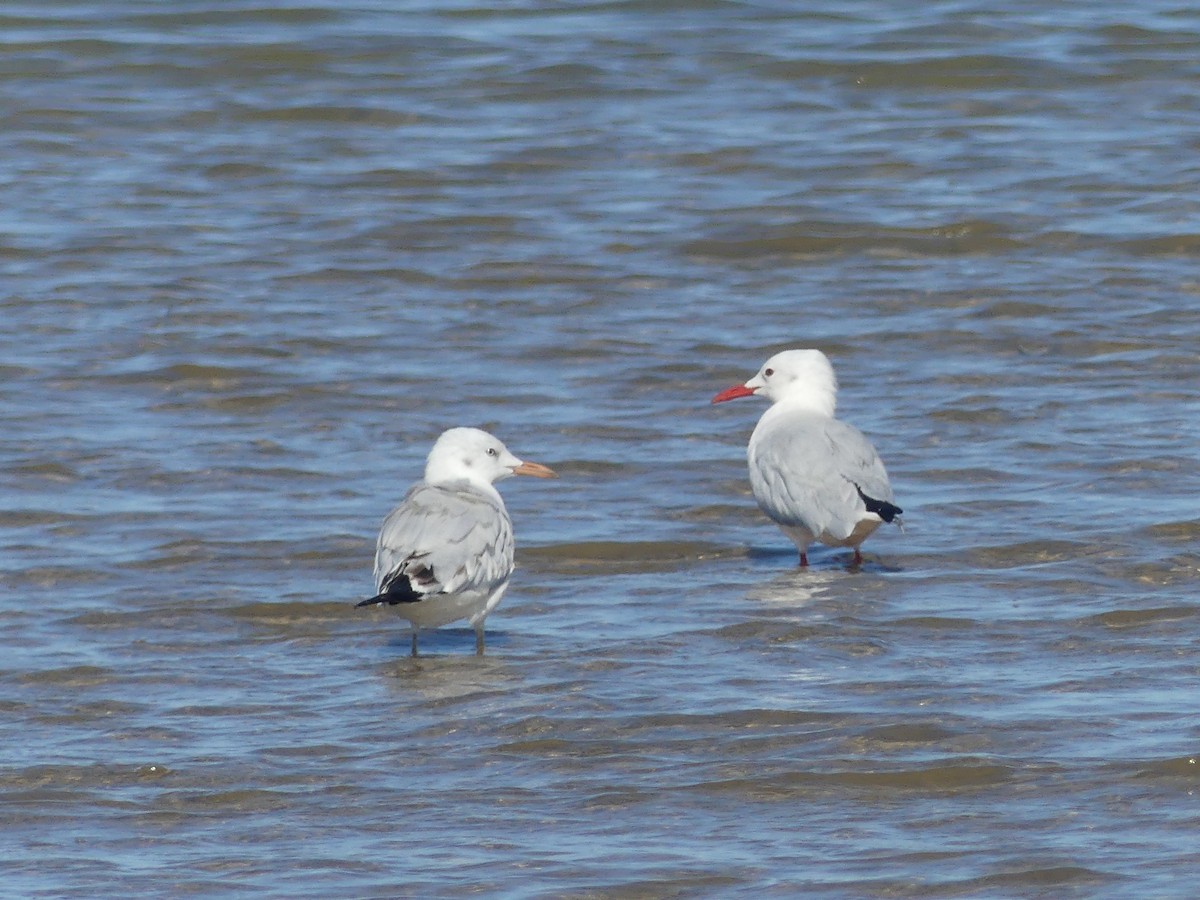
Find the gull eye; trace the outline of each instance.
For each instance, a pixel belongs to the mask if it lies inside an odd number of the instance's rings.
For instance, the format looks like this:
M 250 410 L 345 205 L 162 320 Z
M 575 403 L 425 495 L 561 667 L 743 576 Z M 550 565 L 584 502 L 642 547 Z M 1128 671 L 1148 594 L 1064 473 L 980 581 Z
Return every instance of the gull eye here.
M 764 377 L 771 377 L 774 373 L 773 368 L 768 368 L 764 370 Z
M 488 456 L 497 457 L 498 455 L 496 448 L 490 447 L 486 450 Z

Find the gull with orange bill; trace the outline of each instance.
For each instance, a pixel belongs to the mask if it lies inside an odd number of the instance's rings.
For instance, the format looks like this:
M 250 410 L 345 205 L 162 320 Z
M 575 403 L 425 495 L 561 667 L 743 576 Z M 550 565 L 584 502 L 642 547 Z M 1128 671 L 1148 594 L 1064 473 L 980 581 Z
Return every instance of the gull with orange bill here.
M 749 441 L 747 454 L 752 492 L 760 508 L 797 545 L 801 566 L 808 566 L 807 549 L 811 543 L 853 548 L 853 565 L 862 564 L 861 544 L 884 522 L 902 525 L 900 508 L 893 503 L 893 493 L 885 468 L 874 447 L 857 428 L 835 418 L 837 383 L 833 368 L 825 354 L 812 348 L 782 351 L 769 358 L 751 380 L 716 394 L 713 404 L 756 395 L 773 403 L 761 417 Z
M 496 437 L 476 428 L 450 428 L 438 438 L 427 458 L 424 478 L 412 486 L 401 504 L 385 518 L 378 538 L 374 572 L 377 594 L 355 605 L 389 604 L 411 624 L 413 657 L 417 655 L 418 632 L 465 618 L 476 632 L 476 654 L 484 653 L 484 620 L 500 601 L 514 568 L 514 542 L 511 521 L 494 482 L 517 474 L 549 479 L 556 475 L 549 467 L 517 458 Z

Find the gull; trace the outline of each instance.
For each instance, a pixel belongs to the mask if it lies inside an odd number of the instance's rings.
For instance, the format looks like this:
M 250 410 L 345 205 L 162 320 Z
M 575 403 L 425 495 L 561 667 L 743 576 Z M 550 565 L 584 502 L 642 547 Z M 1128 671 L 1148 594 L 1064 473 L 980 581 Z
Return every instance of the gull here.
M 862 564 L 861 545 L 884 521 L 902 527 L 901 508 L 895 505 L 887 473 L 874 447 L 857 428 L 835 418 L 837 383 L 833 368 L 825 354 L 816 349 L 794 349 L 774 354 L 749 381 L 722 391 L 712 398 L 712 404 L 755 395 L 773 403 L 760 419 L 750 439 L 747 453 L 752 491 L 761 510 L 798 546 L 801 567 L 808 565 L 807 548 L 811 543 L 854 548 L 853 565 Z
M 384 520 L 378 539 L 374 568 L 376 595 L 355 605 L 361 607 L 379 604 L 391 605 L 411 624 L 412 656 L 417 656 L 418 633 L 421 628 L 433 628 L 464 618 L 475 628 L 477 655 L 484 652 L 484 619 L 499 604 L 514 568 L 514 543 L 511 522 L 502 498 L 492 483 L 516 474 L 545 478 L 557 477 L 549 467 L 517 458 L 496 437 L 476 428 L 451 428 L 439 437 L 428 455 L 423 479 L 413 484 L 402 501 Z

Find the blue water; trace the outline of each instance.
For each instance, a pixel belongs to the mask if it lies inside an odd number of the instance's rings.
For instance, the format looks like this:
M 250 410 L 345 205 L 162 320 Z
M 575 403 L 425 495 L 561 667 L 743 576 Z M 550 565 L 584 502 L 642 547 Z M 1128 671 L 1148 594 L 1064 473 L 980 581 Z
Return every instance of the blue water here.
M 1199 14 L 1169 2 L 1072 9 L 990 2 L 805 7 L 762 2 L 376 5 L 121 2 L 11 6 L 0 13 L 0 212 L 1 568 L 3 891 L 14 896 L 427 896 L 1188 897 L 1195 872 L 1197 553 L 1197 171 Z M 352 607 L 370 592 L 374 534 L 444 427 L 478 424 L 562 475 L 558 482 L 502 485 L 516 530 L 519 566 L 478 658 L 470 628 L 451 626 L 426 635 L 415 661 L 398 618 Z M 761 405 L 707 402 L 781 348 L 821 347 L 841 379 L 839 413 L 870 435 L 888 466 L 907 530 L 877 532 L 858 571 L 839 550 L 815 550 L 808 572 L 750 497 L 743 450 Z

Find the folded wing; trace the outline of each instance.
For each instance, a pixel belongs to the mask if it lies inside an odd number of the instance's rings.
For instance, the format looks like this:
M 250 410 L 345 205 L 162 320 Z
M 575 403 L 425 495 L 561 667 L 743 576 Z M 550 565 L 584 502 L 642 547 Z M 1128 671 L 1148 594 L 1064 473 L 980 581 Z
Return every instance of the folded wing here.
M 893 496 L 886 471 L 873 446 L 860 431 L 847 423 L 821 416 L 798 415 L 779 420 L 763 434 L 756 434 L 750 448 L 750 473 L 755 496 L 766 515 L 785 525 L 801 526 L 814 535 L 828 534 L 846 539 L 863 517 L 876 516 L 890 522 L 901 511 L 891 503 Z
M 413 487 L 402 503 L 385 518 L 378 540 L 375 566 L 377 596 L 359 604 L 417 602 L 431 595 L 492 591 L 509 579 L 513 569 L 513 538 L 510 520 L 501 502 L 466 485 L 430 485 L 421 483 Z

